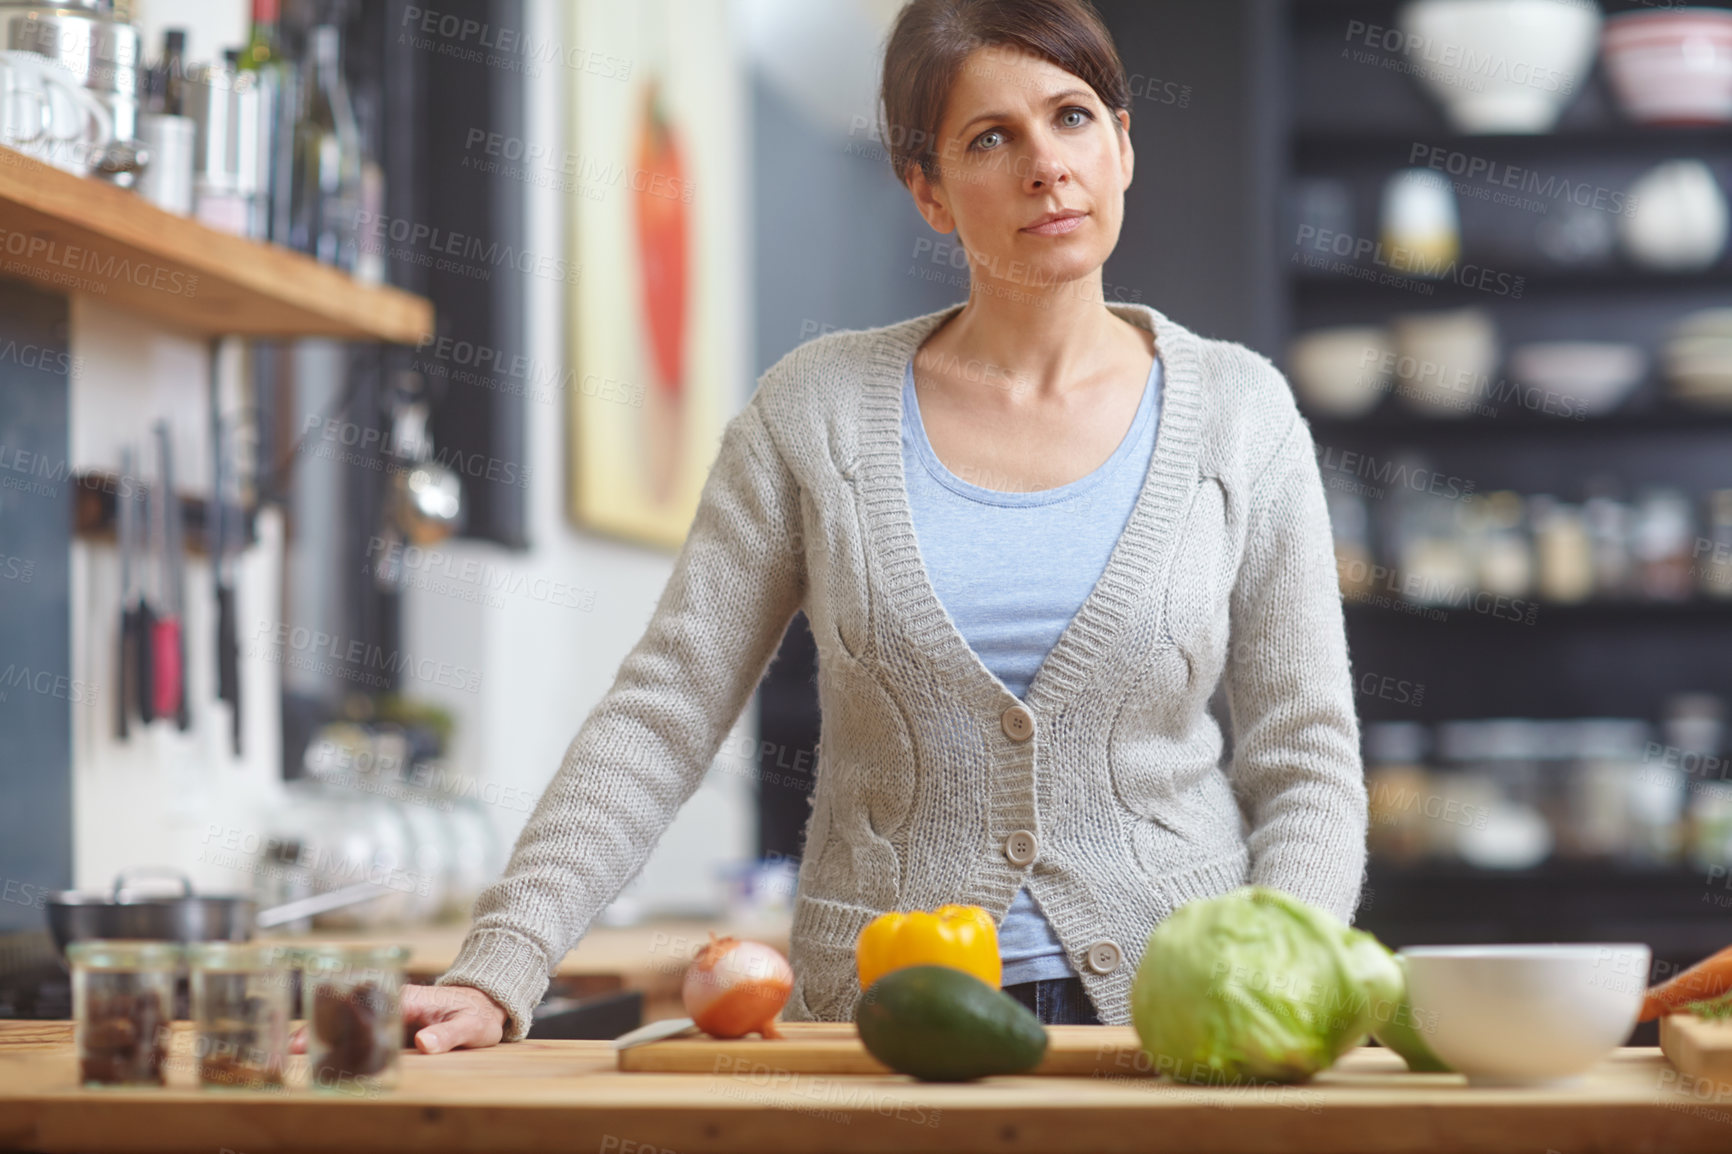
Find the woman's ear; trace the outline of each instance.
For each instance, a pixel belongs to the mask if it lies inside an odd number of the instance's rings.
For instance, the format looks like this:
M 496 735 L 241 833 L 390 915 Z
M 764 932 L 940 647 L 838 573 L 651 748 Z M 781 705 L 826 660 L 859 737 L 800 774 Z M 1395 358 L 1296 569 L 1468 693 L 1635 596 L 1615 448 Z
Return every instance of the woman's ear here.
M 1122 188 L 1127 189 L 1131 186 L 1134 169 L 1134 151 L 1129 137 L 1130 118 L 1128 110 L 1118 110 L 1115 114 L 1122 131 L 1119 143 L 1121 151 L 1121 168 L 1123 180 Z
M 918 209 L 930 227 L 943 235 L 954 231 L 955 221 L 944 201 L 943 189 L 929 181 L 923 168 L 917 162 L 911 166 L 909 188 Z

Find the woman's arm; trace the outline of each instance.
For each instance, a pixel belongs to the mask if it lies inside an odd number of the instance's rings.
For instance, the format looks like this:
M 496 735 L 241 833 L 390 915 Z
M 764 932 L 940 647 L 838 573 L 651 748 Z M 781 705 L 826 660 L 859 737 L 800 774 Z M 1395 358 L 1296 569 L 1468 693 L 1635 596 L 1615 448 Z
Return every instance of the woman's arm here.
M 1232 596 L 1227 689 L 1233 727 L 1232 784 L 1250 818 L 1251 883 L 1281 889 L 1350 921 L 1359 898 L 1366 855 L 1367 799 L 1359 748 L 1359 733 L 1331 528 L 1309 428 L 1296 414 L 1279 449 L 1252 486 L 1246 551 Z
M 455 963 L 436 983 L 475 986 L 507 1009 L 506 1042 L 522 1039 L 556 964 L 640 869 L 677 812 L 697 788 L 760 680 L 804 594 L 805 575 L 799 541 L 797 486 L 766 431 L 755 397 L 726 427 L 690 530 L 645 633 L 621 664 L 612 686 L 582 725 L 515 844 L 504 877 L 479 895 L 473 926 Z

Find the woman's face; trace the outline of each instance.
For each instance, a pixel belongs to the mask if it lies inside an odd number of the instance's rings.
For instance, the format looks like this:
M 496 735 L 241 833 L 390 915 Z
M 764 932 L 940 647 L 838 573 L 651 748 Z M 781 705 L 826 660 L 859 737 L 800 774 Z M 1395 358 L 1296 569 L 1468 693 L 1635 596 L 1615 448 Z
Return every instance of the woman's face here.
M 1047 60 L 1011 46 L 987 46 L 969 55 L 952 89 L 934 145 L 939 179 L 930 183 L 916 167 L 910 188 L 926 221 L 939 233 L 955 232 L 968 257 L 974 279 L 1006 282 L 1036 291 L 1087 277 L 1099 270 L 1117 243 L 1123 216 L 1123 192 L 1131 183 L 1133 165 L 1128 112 L 1109 110 L 1086 82 Z M 1055 225 L 1041 223 L 1054 212 L 1068 214 Z

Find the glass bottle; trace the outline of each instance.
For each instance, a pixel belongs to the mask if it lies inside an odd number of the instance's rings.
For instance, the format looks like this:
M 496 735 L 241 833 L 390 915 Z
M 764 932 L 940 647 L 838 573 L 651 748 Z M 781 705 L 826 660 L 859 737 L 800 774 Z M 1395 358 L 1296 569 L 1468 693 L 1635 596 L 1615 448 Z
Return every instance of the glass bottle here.
M 1630 506 L 1619 497 L 1616 486 L 1609 481 L 1590 487 L 1590 494 L 1583 506 L 1583 514 L 1592 544 L 1594 597 L 1604 600 L 1615 600 L 1629 596 L 1632 590 L 1633 570 L 1630 548 Z
M 1442 840 L 1430 819 L 1435 816 L 1431 776 L 1424 759 L 1428 736 L 1425 726 L 1417 722 L 1373 722 L 1366 725 L 1364 735 L 1369 816 L 1368 848 L 1373 857 L 1390 862 L 1410 863 L 1431 853 Z
M 1594 591 L 1593 545 L 1584 519 L 1578 506 L 1558 501 L 1549 495 L 1541 494 L 1530 499 L 1538 565 L 1538 591 L 1543 600 L 1555 603 L 1576 603 L 1586 600 Z
M 1693 549 L 1699 589 L 1706 596 L 1718 599 L 1732 598 L 1732 489 L 1719 489 L 1709 493 L 1706 502 L 1707 515 L 1703 530 Z
M 1358 601 L 1370 594 L 1373 586 L 1373 558 L 1369 543 L 1369 516 L 1364 499 L 1358 494 L 1329 489 L 1325 495 L 1331 523 L 1338 574 L 1338 583 L 1343 597 L 1350 601 Z
M 1693 534 L 1691 501 L 1682 491 L 1665 487 L 1654 487 L 1645 492 L 1640 503 L 1633 538 L 1641 594 L 1648 599 L 1674 601 L 1688 599 L 1692 592 L 1691 557 Z
M 1532 549 L 1523 524 L 1524 509 L 1522 497 L 1509 489 L 1487 493 L 1478 506 L 1478 524 L 1481 534 L 1477 551 L 1480 588 L 1495 595 L 1522 598 L 1530 593 L 1533 580 L 1533 562 Z
M 239 66 L 242 70 L 255 71 L 272 66 L 278 61 L 277 34 L 279 0 L 253 0 L 251 25 L 248 43 L 240 55 Z
M 359 201 L 361 193 L 362 159 L 358 127 L 340 67 L 340 32 L 334 25 L 320 25 L 309 30 L 308 60 L 302 83 L 301 113 L 295 129 L 295 200 L 291 230 L 292 246 L 313 255 L 317 260 L 352 272 L 357 258 Z
M 178 27 L 164 30 L 162 54 L 156 66 L 149 70 L 146 77 L 146 110 L 153 113 L 174 116 L 183 115 L 184 102 L 183 89 L 185 73 L 185 55 L 186 32 Z

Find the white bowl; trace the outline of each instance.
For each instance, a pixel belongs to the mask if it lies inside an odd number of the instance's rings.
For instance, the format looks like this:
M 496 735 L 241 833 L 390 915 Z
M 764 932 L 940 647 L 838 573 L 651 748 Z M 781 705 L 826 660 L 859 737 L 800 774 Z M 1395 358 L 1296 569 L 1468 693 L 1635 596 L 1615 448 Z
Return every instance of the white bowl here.
M 1606 20 L 1603 47 L 1607 76 L 1623 112 L 1637 122 L 1653 124 L 1717 124 L 1732 121 L 1732 13 L 1722 9 L 1688 8 L 1674 10 L 1622 13 Z
M 1700 271 L 1714 264 L 1722 256 L 1732 224 L 1732 212 L 1711 168 L 1698 158 L 1667 160 L 1645 173 L 1627 190 L 1627 212 L 1619 218 L 1621 240 L 1632 260 L 1645 267 L 1670 272 Z
M 1603 414 L 1617 407 L 1646 376 L 1649 361 L 1641 346 L 1622 342 L 1578 341 L 1532 342 L 1518 347 L 1510 353 L 1510 373 L 1518 382 L 1552 395 L 1572 400 L 1575 407 L 1589 414 Z
M 1396 19 L 1408 61 L 1424 86 L 1439 100 L 1456 129 L 1468 133 L 1541 133 L 1549 131 L 1582 84 L 1593 61 L 1602 19 L 1598 7 L 1578 0 L 1418 0 L 1401 9 Z
M 1420 1033 L 1437 1056 L 1477 1086 L 1571 1084 L 1625 1041 L 1636 1022 L 1647 986 L 1651 956 L 1650 947 L 1639 943 L 1591 943 L 1585 944 L 1441 946 L 1408 947 L 1398 952 L 1406 958 L 1413 1016 Z
M 1390 322 L 1397 352 L 1393 390 L 1409 408 L 1431 417 L 1463 417 L 1473 414 L 1481 405 L 1484 392 L 1500 358 L 1496 324 L 1488 311 L 1475 305 L 1465 308 L 1398 316 Z
M 1373 408 L 1386 392 L 1393 365 L 1393 348 L 1386 330 L 1375 326 L 1346 326 L 1306 332 L 1293 341 L 1287 354 L 1296 387 L 1308 407 L 1321 416 L 1350 419 L 1361 416 Z

